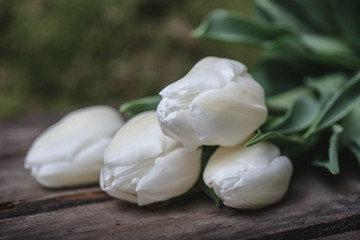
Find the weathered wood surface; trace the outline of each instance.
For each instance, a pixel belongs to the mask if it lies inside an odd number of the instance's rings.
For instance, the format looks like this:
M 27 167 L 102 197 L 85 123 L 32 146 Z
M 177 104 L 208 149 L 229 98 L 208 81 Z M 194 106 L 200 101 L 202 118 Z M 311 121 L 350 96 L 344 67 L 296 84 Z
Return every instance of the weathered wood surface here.
M 312 238 L 327 239 L 360 239 L 360 172 L 357 166 L 344 165 L 339 176 L 331 176 L 322 170 L 307 166 L 296 165 L 289 192 L 279 203 L 265 209 L 256 211 L 242 211 L 225 207 L 218 209 L 212 202 L 201 194 L 185 201 L 173 203 L 167 206 L 156 204 L 144 207 L 139 207 L 123 201 L 111 198 L 101 191 L 97 185 L 77 188 L 54 190 L 44 188 L 37 184 L 28 171 L 23 169 L 23 159 L 33 139 L 45 128 L 58 119 L 58 117 L 34 116 L 0 123 L 0 239 L 161 239 L 165 238 L 178 239 L 308 239 Z

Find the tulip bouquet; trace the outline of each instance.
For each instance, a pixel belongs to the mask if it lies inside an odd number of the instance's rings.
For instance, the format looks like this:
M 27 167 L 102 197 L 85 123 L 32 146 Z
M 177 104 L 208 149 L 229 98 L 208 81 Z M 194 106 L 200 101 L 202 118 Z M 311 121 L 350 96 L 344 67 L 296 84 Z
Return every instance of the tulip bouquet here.
M 276 202 L 283 197 L 286 192 L 292 173 L 292 162 L 286 157 L 281 155 L 278 146 L 266 141 L 248 147 L 244 146 L 254 135 L 255 131 L 266 121 L 268 112 L 265 102 L 265 94 L 261 85 L 252 78 L 245 65 L 234 60 L 214 57 L 206 57 L 198 62 L 183 78 L 168 86 L 160 92 L 161 97 L 150 97 L 123 104 L 120 108 L 121 113 L 127 115 L 128 121 L 124 123 L 120 113 L 108 106 L 96 106 L 78 110 L 69 114 L 48 129 L 35 140 L 25 159 L 25 167 L 31 169 L 32 174 L 39 183 L 47 187 L 64 187 L 81 185 L 99 181 L 102 189 L 113 197 L 136 203 L 140 206 L 161 201 L 165 201 L 202 190 L 219 204 L 242 209 L 257 209 Z
M 193 33 L 194 37 L 208 38 L 258 46 L 271 52 L 250 75 L 245 65 L 237 61 L 223 58 L 209 57 L 202 59 L 182 78 L 160 91 L 160 96 L 148 97 L 120 105 L 120 112 L 106 106 L 96 106 L 78 110 L 68 115 L 48 129 L 35 140 L 25 159 L 25 165 L 40 184 L 49 187 L 67 187 L 99 182 L 101 189 L 116 198 L 142 205 L 172 200 L 201 190 L 220 205 L 243 209 L 259 209 L 279 201 L 287 191 L 293 170 L 291 159 L 297 159 L 315 148 L 323 149 L 325 143 L 327 151 L 318 151 L 312 155 L 314 164 L 327 169 L 333 174 L 339 174 L 339 151 L 347 148 L 360 163 L 360 74 L 353 74 L 360 66 L 360 47 L 351 34 L 360 34 L 357 27 L 350 27 L 343 31 L 334 30 L 319 19 L 323 18 L 340 28 L 347 22 L 341 16 L 346 13 L 350 17 L 356 17 L 350 9 L 342 5 L 336 19 L 329 15 L 338 1 L 331 1 L 330 5 L 322 1 L 304 1 L 302 6 L 298 1 L 262 0 L 255 1 L 260 18 L 256 20 L 249 19 L 224 11 L 215 11 Z M 320 16 L 311 14 L 315 9 L 322 10 Z M 331 36 L 340 32 L 341 36 Z M 124 122 L 123 115 L 129 120 Z

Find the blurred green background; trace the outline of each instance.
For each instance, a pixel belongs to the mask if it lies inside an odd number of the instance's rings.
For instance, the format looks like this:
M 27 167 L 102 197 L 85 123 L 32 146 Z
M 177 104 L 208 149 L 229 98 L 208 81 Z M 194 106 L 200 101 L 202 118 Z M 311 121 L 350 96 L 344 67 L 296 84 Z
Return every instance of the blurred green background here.
M 259 51 L 232 44 L 192 39 L 189 32 L 197 27 L 210 11 L 219 8 L 229 9 L 247 15 L 252 15 L 252 1 L 218 0 L 177 1 L 159 0 L 101 0 L 0 0 L 0 118 L 4 118 L 38 112 L 64 112 L 90 105 L 105 104 L 117 107 L 124 102 L 146 96 L 158 94 L 161 89 L 185 75 L 198 60 L 209 55 L 236 59 L 251 67 L 259 55 Z

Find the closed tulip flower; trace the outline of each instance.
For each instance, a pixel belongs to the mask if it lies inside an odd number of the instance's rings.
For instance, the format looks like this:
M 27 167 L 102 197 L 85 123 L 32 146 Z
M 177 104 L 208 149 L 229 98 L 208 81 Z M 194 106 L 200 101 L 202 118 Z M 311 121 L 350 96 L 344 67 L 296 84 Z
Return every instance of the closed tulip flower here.
M 112 138 L 119 128 L 123 125 L 123 121 L 117 110 L 107 106 L 94 106 L 74 111 L 65 116 L 58 122 L 47 129 L 38 137 L 34 141 L 25 158 L 25 169 L 31 169 L 31 173 L 40 184 L 47 187 L 65 187 L 82 185 L 98 182 L 100 170 L 103 166 L 103 153 L 110 143 Z
M 115 136 L 104 156 L 105 167 L 101 170 L 100 183 L 101 188 L 110 195 L 116 198 L 143 205 L 166 200 L 181 195 L 190 189 L 195 183 L 200 175 L 201 159 L 200 160 L 201 150 L 188 151 L 179 143 L 164 135 L 159 127 L 155 111 L 150 111 L 139 114 L 134 117 L 123 126 Z
M 246 139 L 266 120 L 267 114 L 264 92 L 263 88 L 248 74 L 245 66 L 239 62 L 223 58 L 207 57 L 198 62 L 185 77 L 168 86 L 160 92 L 162 99 L 157 108 L 157 115 L 162 130 L 164 134 L 182 143 L 187 149 L 195 149 L 201 145 L 210 145 L 233 146 L 237 145 Z
M 213 189 L 217 196 L 223 200 L 224 205 L 231 207 L 242 209 L 258 209 L 274 203 L 281 199 L 287 191 L 293 168 L 290 160 L 284 156 L 280 156 L 280 151 L 275 145 L 267 142 L 262 142 L 249 147 L 240 146 L 234 147 L 219 147 L 209 160 L 203 173 L 203 179 L 207 186 Z

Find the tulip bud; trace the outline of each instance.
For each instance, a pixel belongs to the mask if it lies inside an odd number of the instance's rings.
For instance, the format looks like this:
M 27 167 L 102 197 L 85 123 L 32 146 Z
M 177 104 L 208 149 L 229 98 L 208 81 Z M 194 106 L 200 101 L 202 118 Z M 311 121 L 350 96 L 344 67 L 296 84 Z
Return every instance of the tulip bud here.
M 249 147 L 240 146 L 232 147 L 219 147 L 209 160 L 205 168 L 203 175 L 203 179 L 206 185 L 214 190 L 217 196 L 223 200 L 224 205 L 231 207 L 242 209 L 256 209 L 261 208 L 276 202 L 282 198 L 286 193 L 293 169 L 291 161 L 286 156 L 280 156 L 279 148 L 269 142 L 262 142 Z
M 64 117 L 58 122 L 47 129 L 38 137 L 34 141 L 25 158 L 25 169 L 31 169 L 31 173 L 41 185 L 48 187 L 64 187 L 88 184 L 98 182 L 100 170 L 103 166 L 103 155 L 105 150 L 110 143 L 113 136 L 119 128 L 123 125 L 123 121 L 117 110 L 107 106 L 95 106 L 81 109 L 70 113 Z
M 128 121 L 119 131 L 106 151 L 104 157 L 105 167 L 101 170 L 100 183 L 101 188 L 113 197 L 142 205 L 150 204 L 154 202 L 163 201 L 182 194 L 189 190 L 196 182 L 200 174 L 201 162 L 200 158 L 201 154 L 201 150 L 188 151 L 179 143 L 165 136 L 162 132 L 158 124 L 155 111 L 148 111 L 137 115 Z
M 207 57 L 198 62 L 185 77 L 168 86 L 160 92 L 162 99 L 159 104 L 157 110 L 158 119 L 162 130 L 164 134 L 182 143 L 187 149 L 195 149 L 201 145 L 210 145 L 233 146 L 238 145 L 246 139 L 266 120 L 267 114 L 264 92 L 263 88 L 248 74 L 245 66 L 239 62 L 223 58 Z

